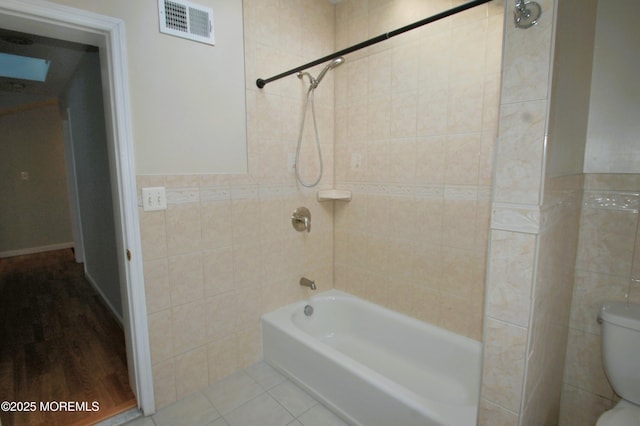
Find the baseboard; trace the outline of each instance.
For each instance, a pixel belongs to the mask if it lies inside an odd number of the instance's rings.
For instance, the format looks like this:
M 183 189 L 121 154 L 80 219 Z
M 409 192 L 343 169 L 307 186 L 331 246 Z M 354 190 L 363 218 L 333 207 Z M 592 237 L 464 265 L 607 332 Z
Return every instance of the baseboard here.
M 64 243 L 49 245 L 34 247 L 22 249 L 5 251 L 0 253 L 0 258 L 11 257 L 39 253 L 49 251 L 59 250 L 69 248 L 74 248 L 74 242 L 68 242 Z
M 100 296 L 102 300 L 109 309 L 111 313 L 122 328 L 124 323 L 122 317 L 117 311 L 103 292 L 96 282 L 86 270 L 85 267 L 85 277 L 92 286 Z

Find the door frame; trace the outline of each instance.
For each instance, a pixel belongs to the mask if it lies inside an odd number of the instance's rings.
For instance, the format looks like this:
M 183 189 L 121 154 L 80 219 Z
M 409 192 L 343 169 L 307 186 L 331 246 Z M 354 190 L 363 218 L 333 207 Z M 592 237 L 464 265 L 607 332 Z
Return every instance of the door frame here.
M 119 270 L 123 308 L 123 322 L 130 382 L 137 397 L 138 406 L 145 415 L 153 414 L 155 408 L 144 282 L 137 195 L 129 93 L 124 24 L 122 20 L 50 2 L 37 0 L 0 0 L 0 26 L 6 29 L 50 37 L 99 47 L 107 139 L 112 187 Z

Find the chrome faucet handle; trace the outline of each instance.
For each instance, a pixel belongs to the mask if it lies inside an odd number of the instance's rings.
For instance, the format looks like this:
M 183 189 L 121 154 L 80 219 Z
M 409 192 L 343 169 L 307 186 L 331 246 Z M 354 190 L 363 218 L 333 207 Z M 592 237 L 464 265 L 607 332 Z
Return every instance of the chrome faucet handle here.
M 305 231 L 310 232 L 311 222 L 311 214 L 309 210 L 305 207 L 298 207 L 293 213 L 291 219 L 293 228 L 300 232 Z

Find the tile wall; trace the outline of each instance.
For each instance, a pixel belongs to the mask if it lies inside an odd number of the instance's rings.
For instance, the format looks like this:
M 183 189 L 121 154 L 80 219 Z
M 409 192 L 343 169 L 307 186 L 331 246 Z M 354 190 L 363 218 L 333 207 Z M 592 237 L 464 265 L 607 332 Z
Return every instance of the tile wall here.
M 570 277 L 574 264 L 581 190 L 580 175 L 552 179 L 545 175 L 545 146 L 550 100 L 551 66 L 553 59 L 553 36 L 556 1 L 542 0 L 540 4 L 545 14 L 536 26 L 525 30 L 514 28 L 511 14 L 505 14 L 505 27 L 502 86 L 500 105 L 499 130 L 491 221 L 490 248 L 488 265 L 484 341 L 483 375 L 479 424 L 484 425 L 553 424 L 557 417 L 568 319 L 562 316 L 570 302 L 572 281 Z
M 569 321 L 569 308 L 571 304 L 575 259 L 576 259 L 582 196 L 583 176 L 579 175 L 548 179 L 545 183 L 545 200 L 541 210 L 541 224 L 538 239 L 537 265 L 531 297 L 531 319 L 528 326 L 529 330 L 527 346 L 525 351 L 526 371 L 524 382 L 520 424 L 533 426 L 557 424 L 559 414 Z
M 606 300 L 622 301 L 627 299 L 634 303 L 640 303 L 640 257 L 638 227 L 640 200 L 640 175 L 626 174 L 586 174 L 585 179 L 585 193 L 580 225 L 580 240 L 576 265 L 572 307 L 571 311 L 569 337 L 562 398 L 561 425 L 572 425 L 595 424 L 599 415 L 618 401 L 609 384 L 603 369 L 600 342 L 600 326 L 595 322 L 601 305 Z
M 496 131 L 502 36 L 502 5 L 490 4 L 423 31 L 352 57 L 325 77 L 315 96 L 325 169 L 320 188 L 344 187 L 354 190 L 354 200 L 348 204 L 336 203 L 335 278 L 342 288 L 480 340 L 493 152 Z M 296 146 L 306 83 L 292 76 L 266 86 L 262 91 L 255 88 L 255 78 L 273 75 L 333 51 L 335 34 L 341 47 L 453 6 L 450 1 L 401 5 L 397 1 L 380 2 L 367 12 L 364 1 L 344 1 L 336 7 L 327 2 L 266 1 L 244 0 L 247 89 L 249 172 L 248 176 L 138 176 L 138 186 L 166 186 L 169 208 L 163 212 L 140 212 L 156 404 L 159 409 L 261 358 L 259 314 L 306 296 L 306 291 L 296 283 L 302 274 L 316 280 L 320 289 L 333 287 L 334 268 L 333 202 L 317 203 L 314 191 L 299 187 L 287 163 Z M 303 176 L 309 180 L 318 172 L 312 148 L 311 116 L 307 116 L 303 153 Z M 313 233 L 295 233 L 289 222 L 291 212 L 301 204 L 312 209 Z M 335 152 L 334 157 L 334 78 L 336 83 Z M 450 57 L 449 51 L 459 51 L 461 56 Z M 404 17 L 396 11 L 411 12 Z
M 491 183 L 498 114 L 503 18 L 503 4 L 492 2 L 349 55 L 345 64 L 335 70 L 336 100 L 335 182 L 338 188 L 351 190 L 354 198 L 348 203 L 335 202 L 335 287 L 475 339 L 481 340 Z M 336 48 L 343 48 L 450 8 L 457 2 L 448 1 L 382 1 L 342 0 L 336 7 Z
M 307 296 L 308 290 L 298 286 L 299 277 L 306 276 L 315 280 L 320 290 L 333 288 L 333 205 L 316 202 L 315 193 L 298 186 L 288 164 L 289 154 L 295 153 L 303 99 L 307 85 L 294 76 L 272 83 L 262 90 L 256 89 L 255 79 L 268 77 L 331 52 L 334 47 L 334 7 L 329 1 L 263 0 L 244 0 L 249 175 L 138 176 L 138 187 L 163 186 L 167 188 L 168 207 L 166 211 L 140 213 L 156 409 L 167 405 L 261 359 L 260 314 Z M 333 84 L 331 75 L 326 77 L 316 95 L 316 108 L 325 164 L 320 188 L 333 186 Z M 290 223 L 291 212 L 304 204 L 312 212 L 312 233 L 295 232 Z M 305 149 L 303 153 L 305 172 L 310 176 L 316 171 L 313 153 Z M 305 134 L 305 146 L 310 145 L 312 134 Z
M 559 411 L 569 318 L 572 290 L 583 182 L 582 175 L 550 179 L 546 183 L 545 202 L 540 208 L 520 206 L 511 208 L 495 203 L 492 225 L 485 343 L 480 425 L 533 425 L 556 424 Z
M 487 240 L 490 244 L 484 336 L 485 354 L 480 424 L 548 424 L 557 413 L 558 366 L 567 338 L 555 327 L 569 321 L 562 306 L 572 295 L 551 293 L 552 288 L 572 274 L 564 268 L 575 254 L 564 242 L 575 241 L 582 186 L 580 176 L 547 180 L 543 191 L 542 161 L 549 80 L 554 0 L 540 0 L 548 18 L 525 33 L 506 24 L 501 100 L 499 96 L 503 9 L 496 1 L 455 18 L 456 31 L 445 21 L 347 57 L 347 62 L 329 73 L 315 94 L 326 170 L 320 187 L 352 189 L 352 202 L 317 203 L 314 192 L 297 186 L 287 163 L 295 148 L 306 83 L 291 77 L 256 90 L 255 77 L 267 77 L 330 52 L 452 6 L 454 2 L 344 0 L 336 6 L 311 0 L 245 0 L 249 174 L 245 176 L 138 176 L 138 187 L 166 185 L 170 207 L 164 212 L 140 212 L 156 401 L 158 409 L 260 359 L 259 314 L 307 295 L 296 283 L 302 274 L 315 279 L 321 289 L 335 286 L 476 339 L 481 339 Z M 565 375 L 564 407 L 609 406 L 612 396 L 600 380 L 584 373 L 596 360 L 577 358 Z M 583 319 L 588 309 L 573 305 L 568 357 L 594 345 L 596 332 Z M 288 222 L 292 210 L 303 204 L 312 210 L 314 231 L 310 234 L 295 233 Z M 576 299 L 601 288 L 592 271 L 576 268 Z M 313 134 L 305 133 L 303 155 L 307 178 L 318 170 L 310 150 Z M 589 230 L 586 220 L 601 220 L 597 208 L 583 215 L 581 240 Z M 629 185 L 608 182 L 607 190 L 628 191 Z M 496 180 L 493 205 L 489 193 L 494 165 Z M 494 141 L 499 129 L 499 151 L 494 164 Z M 587 176 L 587 188 L 597 188 L 598 179 Z M 605 273 L 617 292 L 624 285 Z M 638 286 L 627 289 L 637 300 Z M 579 263 L 587 253 L 578 253 Z

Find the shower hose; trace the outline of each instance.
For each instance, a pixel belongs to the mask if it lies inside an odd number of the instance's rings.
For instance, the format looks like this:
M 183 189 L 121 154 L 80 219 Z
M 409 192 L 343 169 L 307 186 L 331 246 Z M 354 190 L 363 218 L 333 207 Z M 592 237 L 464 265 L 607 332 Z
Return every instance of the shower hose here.
M 299 135 L 297 145 L 295 164 L 295 172 L 298 182 L 305 187 L 313 187 L 317 185 L 321 179 L 323 174 L 323 163 L 317 124 L 316 118 L 314 96 L 315 88 L 313 84 L 308 89 L 306 98 L 303 109 L 303 113 L 299 131 Z M 311 183 L 305 182 L 300 175 L 300 156 L 305 120 L 307 113 L 309 102 L 310 100 L 312 114 L 315 138 L 316 145 L 320 169 L 317 178 Z

